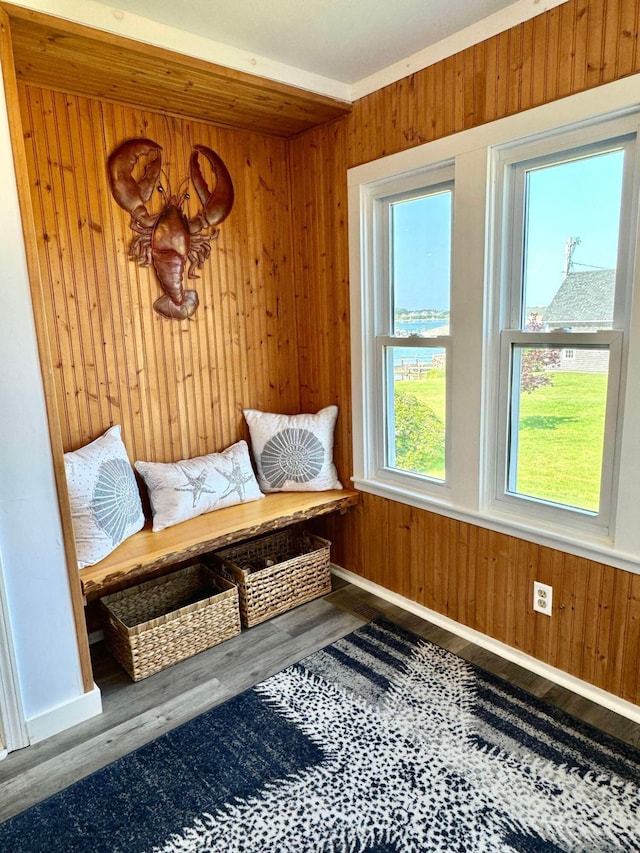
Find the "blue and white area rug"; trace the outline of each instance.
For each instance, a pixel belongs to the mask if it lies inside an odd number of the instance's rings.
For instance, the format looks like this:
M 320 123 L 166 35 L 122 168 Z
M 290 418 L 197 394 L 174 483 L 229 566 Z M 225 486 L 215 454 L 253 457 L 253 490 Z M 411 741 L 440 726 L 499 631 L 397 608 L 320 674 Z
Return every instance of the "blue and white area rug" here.
M 377 621 L 118 761 L 107 768 L 0 826 L 0 851 L 15 853 L 200 853 L 211 851 L 254 853 L 390 853 L 517 851 L 589 853 L 640 852 L 640 753 L 568 717 L 455 656 L 384 621 Z

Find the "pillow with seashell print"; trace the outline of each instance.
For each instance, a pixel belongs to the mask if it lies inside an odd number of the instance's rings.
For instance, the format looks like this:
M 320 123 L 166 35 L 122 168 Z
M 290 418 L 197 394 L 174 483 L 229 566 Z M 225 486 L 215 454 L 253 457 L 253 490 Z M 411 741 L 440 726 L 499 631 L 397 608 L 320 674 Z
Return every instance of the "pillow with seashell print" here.
M 330 405 L 313 414 L 282 415 L 247 408 L 243 411 L 250 435 L 253 458 L 259 486 L 263 492 L 294 491 L 319 491 L 342 488 L 333 460 L 334 431 L 338 413 L 338 406 Z
M 143 527 L 145 520 L 140 495 L 134 473 L 121 437 L 121 427 L 115 424 L 90 444 L 64 454 L 64 460 L 78 564 L 78 568 L 94 565 L 109 554 L 121 543 Z

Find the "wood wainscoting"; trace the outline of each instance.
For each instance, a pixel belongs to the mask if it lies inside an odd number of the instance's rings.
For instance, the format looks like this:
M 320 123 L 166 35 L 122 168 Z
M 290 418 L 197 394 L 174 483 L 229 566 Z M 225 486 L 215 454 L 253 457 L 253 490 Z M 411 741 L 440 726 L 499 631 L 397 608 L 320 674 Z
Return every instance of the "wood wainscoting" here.
M 291 141 L 297 299 L 309 309 L 299 313 L 300 369 L 303 407 L 312 408 L 329 395 L 341 404 L 339 439 L 340 471 L 351 471 L 351 398 L 347 357 L 350 348 L 349 319 L 346 170 L 350 167 L 635 73 L 640 73 L 639 0 L 570 0 L 558 7 L 356 101 L 349 117 L 315 129 Z M 339 526 L 328 520 L 322 530 L 334 543 L 333 560 L 355 573 L 636 704 L 640 703 L 640 576 L 377 497 L 362 494 L 359 506 Z M 554 591 L 554 616 L 551 620 L 532 611 L 532 581 L 551 583 Z

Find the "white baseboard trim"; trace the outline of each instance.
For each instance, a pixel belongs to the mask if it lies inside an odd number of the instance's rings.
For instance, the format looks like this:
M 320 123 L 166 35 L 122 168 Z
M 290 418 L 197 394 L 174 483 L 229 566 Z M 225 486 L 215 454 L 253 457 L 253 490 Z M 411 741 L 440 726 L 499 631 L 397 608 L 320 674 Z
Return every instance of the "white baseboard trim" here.
M 438 613 L 332 563 L 331 570 L 337 576 L 377 596 L 493 653 L 516 664 L 636 723 L 640 723 L 640 706 L 634 704 L 565 672 L 549 665 L 516 649 Z
M 102 710 L 101 692 L 95 683 L 92 690 L 70 701 L 49 710 L 26 721 L 26 726 L 30 744 L 34 744 L 100 714 Z

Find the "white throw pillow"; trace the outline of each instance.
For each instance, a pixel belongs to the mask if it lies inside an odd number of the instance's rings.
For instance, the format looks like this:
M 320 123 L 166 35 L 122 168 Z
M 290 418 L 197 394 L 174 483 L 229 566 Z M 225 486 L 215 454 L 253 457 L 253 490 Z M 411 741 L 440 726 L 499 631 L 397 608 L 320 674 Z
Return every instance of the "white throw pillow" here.
M 135 468 L 143 478 L 148 489 L 153 517 L 153 532 L 158 531 L 186 520 L 214 510 L 259 499 L 264 497 L 258 486 L 251 463 L 247 443 L 243 439 L 221 452 L 172 463 L 135 462 Z
M 262 412 L 251 408 L 243 411 L 249 429 L 259 485 L 263 492 L 292 491 L 319 491 L 333 489 L 342 489 L 333 460 L 334 430 L 339 408 L 333 404 L 314 414 L 285 415 Z
M 115 425 L 107 430 L 104 435 L 78 450 L 65 453 L 64 460 L 79 568 L 93 565 L 105 557 L 127 538 L 142 528 L 145 521 L 139 492 L 134 473 L 121 437 L 121 426 Z

